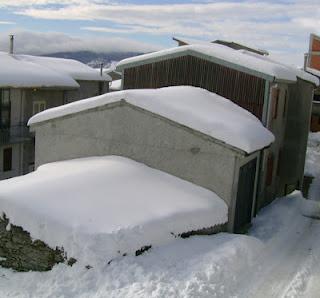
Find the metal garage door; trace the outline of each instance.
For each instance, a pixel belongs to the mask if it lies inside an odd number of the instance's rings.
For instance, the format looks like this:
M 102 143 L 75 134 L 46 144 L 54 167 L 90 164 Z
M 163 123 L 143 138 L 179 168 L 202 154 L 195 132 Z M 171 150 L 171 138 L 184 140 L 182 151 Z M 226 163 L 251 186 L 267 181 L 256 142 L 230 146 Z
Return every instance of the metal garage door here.
M 257 158 L 256 158 L 241 167 L 239 173 L 238 189 L 237 194 L 236 206 L 235 215 L 234 230 L 236 233 L 243 232 L 248 226 L 251 222 L 251 217 L 253 201 L 254 190 L 255 182 L 255 178 L 257 162 Z

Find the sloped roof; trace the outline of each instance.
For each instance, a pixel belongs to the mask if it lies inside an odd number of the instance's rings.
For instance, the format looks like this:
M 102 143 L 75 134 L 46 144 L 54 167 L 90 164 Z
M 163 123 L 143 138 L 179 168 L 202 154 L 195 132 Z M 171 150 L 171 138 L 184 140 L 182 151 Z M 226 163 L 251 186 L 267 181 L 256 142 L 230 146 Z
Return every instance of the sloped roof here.
M 243 49 L 250 50 L 258 54 L 263 55 L 269 55 L 268 51 L 261 49 L 259 49 L 250 45 L 245 45 L 247 44 L 232 41 L 224 40 L 205 41 L 201 40 L 187 38 L 173 37 L 173 41 L 174 40 L 181 43 L 185 45 L 198 44 L 202 44 L 206 45 L 214 43 L 228 46 L 234 49 Z
M 0 87 L 25 88 L 78 88 L 79 86 L 76 80 L 101 81 L 108 81 L 112 79 L 107 75 L 100 76 L 98 72 L 86 65 L 78 61 L 70 59 L 53 58 L 24 55 L 12 55 L 4 52 L 0 52 Z
M 55 87 L 62 88 L 78 88 L 79 84 L 71 77 L 68 75 L 54 71 L 41 65 L 26 61 L 20 60 L 18 56 L 14 55 L 10 55 L 4 52 L 0 52 L 0 87 L 5 88 L 38 88 L 42 87 L 49 88 Z
M 44 111 L 32 117 L 29 121 L 28 125 L 32 125 L 37 123 L 72 114 L 123 100 L 128 103 L 164 117 L 214 138 L 231 146 L 239 149 L 245 152 L 250 153 L 268 146 L 274 141 L 274 137 L 272 133 L 268 131 L 254 115 L 235 104 L 229 100 L 203 89 L 189 86 L 176 86 L 157 89 L 151 89 L 129 90 L 115 92 L 87 99 Z
M 188 55 L 194 56 L 241 71 L 260 77 L 270 81 L 275 81 L 296 82 L 298 77 L 317 85 L 319 84 L 319 80 L 317 78 L 302 71 L 297 68 L 279 63 L 271 60 L 264 56 L 241 50 L 235 50 L 223 45 L 207 43 L 209 44 L 197 44 L 181 46 L 167 49 L 122 60 L 117 64 L 117 70 L 121 70 L 127 68 L 171 58 Z

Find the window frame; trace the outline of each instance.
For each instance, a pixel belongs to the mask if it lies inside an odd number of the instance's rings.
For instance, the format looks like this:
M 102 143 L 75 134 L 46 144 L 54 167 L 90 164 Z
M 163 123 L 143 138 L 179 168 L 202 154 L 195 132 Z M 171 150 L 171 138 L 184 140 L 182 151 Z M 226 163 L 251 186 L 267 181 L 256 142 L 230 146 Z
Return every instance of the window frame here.
M 32 115 L 34 115 L 39 113 L 45 110 L 46 110 L 47 106 L 46 108 L 46 101 L 44 100 L 36 100 L 38 101 L 33 101 L 33 106 L 32 113 L 33 111 Z M 43 109 L 41 109 L 41 105 L 43 105 Z

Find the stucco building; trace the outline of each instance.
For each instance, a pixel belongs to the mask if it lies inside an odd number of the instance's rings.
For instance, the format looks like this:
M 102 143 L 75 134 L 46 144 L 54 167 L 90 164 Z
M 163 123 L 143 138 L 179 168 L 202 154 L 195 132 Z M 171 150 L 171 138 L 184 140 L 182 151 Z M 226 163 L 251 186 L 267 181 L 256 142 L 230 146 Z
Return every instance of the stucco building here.
M 81 101 L 46 111 L 35 116 L 30 120 L 31 130 L 35 132 L 36 142 L 36 167 L 45 163 L 82 157 L 109 155 L 118 155 L 127 157 L 186 180 L 211 190 L 226 202 L 229 210 L 229 231 L 240 231 L 246 224 L 250 223 L 255 207 L 261 152 L 273 142 L 274 137 L 253 115 L 224 98 L 199 88 L 184 86 L 150 90 L 131 90 L 110 93 L 102 96 Z M 237 120 L 237 126 L 229 122 L 229 117 Z
M 32 56 L 26 55 L 17 55 L 0 52 L 0 110 L 0 179 L 4 179 L 27 173 L 33 169 L 34 165 L 34 137 L 30 134 L 26 124 L 29 118 L 40 111 L 70 102 L 108 92 L 108 82 L 112 79 L 106 75 L 100 76 L 100 74 L 93 69 L 75 60 Z

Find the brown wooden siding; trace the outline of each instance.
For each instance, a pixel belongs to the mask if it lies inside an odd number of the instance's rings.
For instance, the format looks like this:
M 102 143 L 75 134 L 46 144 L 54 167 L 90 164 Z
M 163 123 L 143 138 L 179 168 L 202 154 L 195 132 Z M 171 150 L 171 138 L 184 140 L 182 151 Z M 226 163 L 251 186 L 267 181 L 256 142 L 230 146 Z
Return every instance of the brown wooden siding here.
M 124 70 L 124 89 L 155 88 L 170 86 L 189 85 L 203 88 L 216 93 L 231 100 L 254 114 L 260 119 L 262 119 L 263 106 L 265 87 L 265 80 L 239 71 L 192 56 L 185 56 L 129 68 Z

